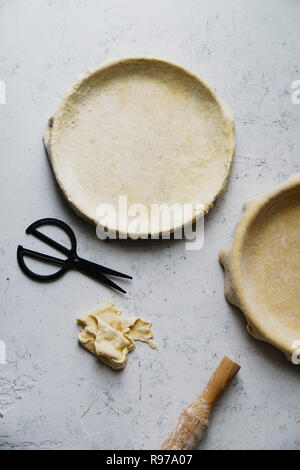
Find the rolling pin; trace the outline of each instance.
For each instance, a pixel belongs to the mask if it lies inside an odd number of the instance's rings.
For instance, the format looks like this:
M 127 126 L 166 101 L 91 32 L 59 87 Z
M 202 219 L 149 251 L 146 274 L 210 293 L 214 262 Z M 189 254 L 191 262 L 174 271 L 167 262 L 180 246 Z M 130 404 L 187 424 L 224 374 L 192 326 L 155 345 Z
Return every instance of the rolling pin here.
M 241 367 L 226 356 L 223 359 L 211 377 L 206 387 L 200 396 L 192 403 L 185 408 L 179 417 L 176 425 L 168 434 L 166 438 L 161 445 L 161 449 L 168 450 L 193 450 L 197 449 L 202 438 L 208 426 L 210 415 L 217 399 L 220 395 L 228 386 Z

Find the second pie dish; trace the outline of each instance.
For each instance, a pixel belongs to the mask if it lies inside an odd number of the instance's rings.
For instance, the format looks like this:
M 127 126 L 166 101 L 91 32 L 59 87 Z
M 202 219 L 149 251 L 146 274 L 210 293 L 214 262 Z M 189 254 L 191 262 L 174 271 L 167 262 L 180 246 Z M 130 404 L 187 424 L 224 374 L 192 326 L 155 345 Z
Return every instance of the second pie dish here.
M 289 180 L 248 202 L 244 205 L 244 214 L 238 225 L 233 244 L 222 249 L 220 253 L 220 260 L 225 269 L 225 294 L 228 301 L 242 310 L 246 317 L 248 323 L 247 328 L 249 333 L 257 339 L 269 342 L 284 352 L 290 361 L 300 338 L 300 316 L 299 312 L 300 298 L 300 244 L 299 240 L 300 228 L 300 174 L 295 174 Z

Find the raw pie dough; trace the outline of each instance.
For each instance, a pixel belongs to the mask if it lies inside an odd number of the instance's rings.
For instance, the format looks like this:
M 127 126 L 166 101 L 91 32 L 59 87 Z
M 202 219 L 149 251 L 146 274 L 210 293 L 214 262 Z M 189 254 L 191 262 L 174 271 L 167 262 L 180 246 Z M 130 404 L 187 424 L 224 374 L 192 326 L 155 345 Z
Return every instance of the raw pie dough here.
M 135 346 L 135 341 L 140 341 L 147 342 L 153 349 L 157 349 L 156 344 L 152 341 L 153 333 L 150 328 L 152 323 L 136 317 L 129 317 L 125 318 L 120 316 L 121 310 L 116 309 L 112 300 L 107 302 L 104 306 L 82 316 L 77 319 L 78 323 L 84 327 L 79 334 L 78 338 L 81 344 L 92 353 L 96 355 L 106 364 L 115 369 L 121 369 L 125 367 L 127 360 L 128 352 L 132 350 Z
M 243 217 L 238 225 L 233 244 L 221 250 L 220 255 L 220 260 L 225 269 L 225 294 L 228 301 L 242 310 L 248 321 L 248 332 L 256 338 L 269 342 L 284 352 L 289 360 L 295 350 L 294 341 L 300 340 L 300 174 L 295 174 L 287 181 L 263 195 L 252 200 L 245 204 Z
M 108 203 L 118 208 L 119 195 L 128 196 L 128 207 L 136 203 L 142 204 L 149 210 L 151 204 L 192 203 L 194 212 L 180 221 L 172 220 L 170 225 L 155 224 L 146 233 L 153 234 L 175 229 L 207 212 L 218 195 L 225 190 L 235 147 L 233 114 L 230 108 L 216 97 L 215 91 L 199 78 L 181 67 L 159 59 L 139 57 L 111 61 L 87 72 L 68 92 L 55 115 L 50 121 L 50 127 L 43 137 L 56 178 L 68 201 L 78 214 L 96 225 L 99 220 L 97 210 L 100 203 Z M 117 229 L 118 233 L 141 234 L 140 227 L 125 228 L 111 218 L 105 225 L 109 230 Z

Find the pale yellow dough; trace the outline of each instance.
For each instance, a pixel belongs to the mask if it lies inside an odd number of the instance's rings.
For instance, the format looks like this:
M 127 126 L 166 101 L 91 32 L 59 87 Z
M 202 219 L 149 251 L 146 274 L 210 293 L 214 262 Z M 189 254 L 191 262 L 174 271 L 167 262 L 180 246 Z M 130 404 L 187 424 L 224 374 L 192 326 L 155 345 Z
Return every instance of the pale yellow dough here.
M 228 301 L 241 309 L 247 318 L 248 323 L 247 327 L 250 334 L 256 338 L 271 343 L 284 352 L 287 358 L 291 360 L 295 348 L 293 344 L 300 339 L 300 174 L 295 174 L 289 180 L 245 204 L 243 217 L 238 225 L 233 244 L 222 249 L 220 253 L 220 260 L 225 269 L 225 294 Z
M 132 350 L 135 346 L 135 341 L 140 341 L 147 342 L 153 349 L 157 349 L 156 344 L 152 341 L 153 335 L 151 328 L 151 323 L 143 320 L 137 317 L 120 317 L 121 311 L 116 309 L 112 300 L 110 300 L 102 307 L 80 317 L 76 320 L 85 328 L 79 333 L 78 338 L 81 344 L 92 353 L 96 355 L 106 364 L 115 369 L 121 369 L 125 367 L 127 360 L 128 352 Z
M 209 210 L 217 196 L 225 189 L 235 148 L 233 113 L 228 106 L 217 98 L 214 90 L 198 77 L 179 66 L 159 59 L 141 57 L 114 60 L 88 72 L 70 89 L 50 123 L 50 127 L 43 137 L 56 178 L 69 203 L 82 217 L 95 224 L 99 221 L 97 210 L 99 204 L 110 203 L 118 210 L 119 196 L 127 196 L 127 205 L 142 204 L 149 212 L 151 204 L 181 204 L 190 203 L 194 208 L 193 213 L 165 224 L 159 222 L 149 227 L 147 234 L 155 234 L 173 230 L 195 219 Z M 144 233 L 140 227 L 124 228 L 111 218 L 104 226 L 119 233 L 132 235 Z

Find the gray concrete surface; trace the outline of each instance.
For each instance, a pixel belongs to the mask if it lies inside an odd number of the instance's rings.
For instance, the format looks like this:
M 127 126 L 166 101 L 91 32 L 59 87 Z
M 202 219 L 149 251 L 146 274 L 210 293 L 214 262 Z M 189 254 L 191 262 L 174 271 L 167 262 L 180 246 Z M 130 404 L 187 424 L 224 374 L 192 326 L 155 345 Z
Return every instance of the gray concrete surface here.
M 226 303 L 223 293 L 223 273 L 218 261 L 218 249 L 231 241 L 244 201 L 286 179 L 291 173 L 300 171 L 299 105 L 292 103 L 292 81 L 300 79 L 299 60 L 300 3 L 296 0 L 194 0 L 115 1 L 110 0 L 0 0 L 0 79 L 6 82 L 6 105 L 0 105 L 1 141 L 1 280 L 0 339 L 6 343 L 7 363 L 0 366 L 0 449 L 156 449 L 183 406 L 200 393 L 213 369 L 225 354 L 240 362 L 242 368 L 236 381 L 218 403 L 207 435 L 200 449 L 300 449 L 299 368 L 288 363 L 280 352 L 249 337 L 241 313 Z M 78 74 L 108 58 L 147 54 L 176 61 L 191 69 L 217 88 L 218 95 L 234 108 L 236 119 L 237 151 L 227 191 L 217 202 L 205 220 L 205 245 L 202 251 L 185 251 L 183 241 L 142 243 L 104 242 L 97 240 L 93 228 L 78 218 L 66 204 L 53 178 L 42 144 L 42 135 L 49 117 L 56 109 L 67 87 Z M 125 298 L 75 272 L 54 283 L 39 284 L 29 280 L 19 271 L 15 256 L 18 243 L 37 248 L 43 247 L 23 233 L 32 221 L 45 216 L 58 217 L 71 224 L 77 234 L 80 255 L 133 274 L 134 279 Z M 127 313 L 151 319 L 159 351 L 150 350 L 146 344 L 138 344 L 123 372 L 114 373 L 77 344 L 76 316 L 111 298 Z

